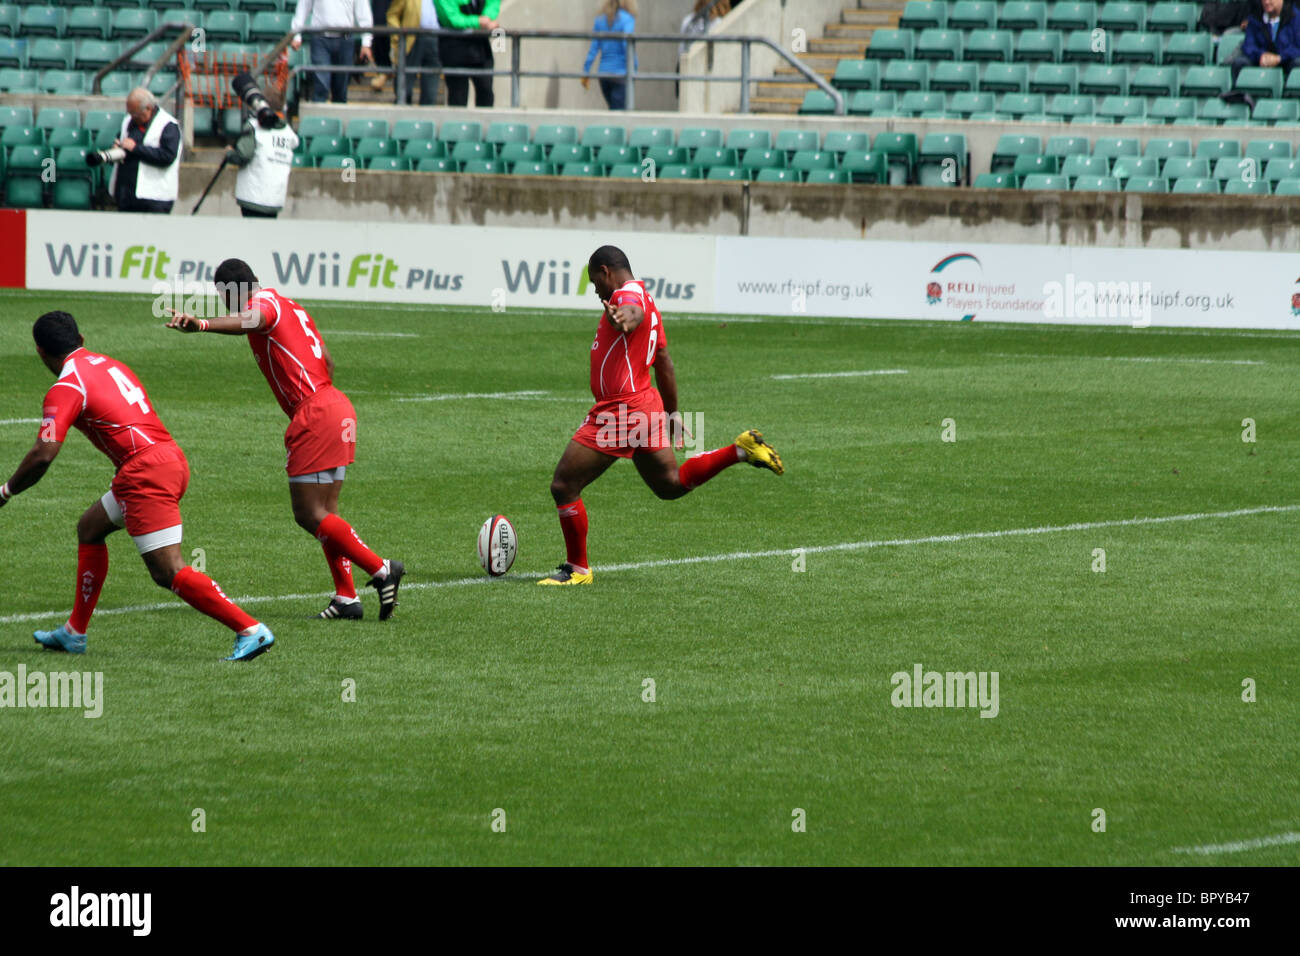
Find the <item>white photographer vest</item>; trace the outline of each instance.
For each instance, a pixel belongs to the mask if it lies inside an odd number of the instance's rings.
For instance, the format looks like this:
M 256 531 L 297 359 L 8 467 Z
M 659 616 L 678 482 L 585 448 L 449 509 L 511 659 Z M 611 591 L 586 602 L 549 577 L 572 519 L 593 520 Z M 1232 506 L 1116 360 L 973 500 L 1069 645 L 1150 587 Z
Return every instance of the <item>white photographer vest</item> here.
M 268 130 L 254 120 L 251 124 L 254 132 L 255 147 L 252 159 L 239 170 L 235 190 L 236 201 L 263 207 L 278 209 L 284 206 L 294 153 L 300 139 L 290 126 Z
M 179 167 L 184 143 L 178 143 L 177 156 L 168 167 L 159 167 L 143 162 L 138 163 L 136 187 L 136 197 L 143 200 L 174 201 L 178 198 L 179 184 Z M 162 133 L 168 124 L 177 122 L 174 117 L 160 106 L 151 121 L 142 141 L 142 145 L 157 148 L 160 144 Z M 118 139 L 127 138 L 131 119 L 129 114 L 123 121 Z M 114 189 L 119 166 L 115 165 L 110 190 Z

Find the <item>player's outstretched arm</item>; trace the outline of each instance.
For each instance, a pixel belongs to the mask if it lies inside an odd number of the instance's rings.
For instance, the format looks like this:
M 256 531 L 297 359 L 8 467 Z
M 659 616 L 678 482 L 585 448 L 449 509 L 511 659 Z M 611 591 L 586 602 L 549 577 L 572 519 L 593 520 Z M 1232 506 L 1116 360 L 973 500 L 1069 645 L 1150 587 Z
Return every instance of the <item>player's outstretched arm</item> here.
M 61 450 L 62 442 L 39 439 L 24 458 L 8 482 L 0 487 L 0 508 L 15 495 L 30 488 L 39 482 Z
M 684 424 L 679 411 L 675 367 L 666 347 L 660 347 L 654 363 L 656 386 L 661 395 L 665 411 L 668 415 L 671 436 L 674 447 L 684 447 Z
M 639 306 L 632 303 L 626 303 L 616 307 L 606 300 L 601 300 L 605 308 L 606 315 L 614 326 L 624 333 L 631 333 L 641 324 L 645 316 L 644 310 Z
M 264 330 L 265 321 L 260 311 L 250 310 L 212 319 L 202 319 L 190 314 L 168 309 L 172 317 L 165 327 L 184 333 L 207 332 L 230 335 L 246 335 Z

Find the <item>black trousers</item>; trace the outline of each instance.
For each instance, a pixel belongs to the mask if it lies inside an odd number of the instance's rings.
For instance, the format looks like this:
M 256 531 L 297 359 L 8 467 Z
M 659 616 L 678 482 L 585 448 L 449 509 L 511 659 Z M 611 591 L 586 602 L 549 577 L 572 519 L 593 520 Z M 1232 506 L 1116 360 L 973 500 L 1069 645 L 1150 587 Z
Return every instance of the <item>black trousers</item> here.
M 435 37 L 427 35 L 416 36 L 414 44 L 406 57 L 407 67 L 437 70 L 441 68 L 439 45 Z M 424 106 L 435 105 L 440 73 L 407 74 L 405 79 L 406 89 L 406 101 L 409 105 L 413 100 L 417 78 L 420 85 L 420 105 Z
M 241 215 L 245 218 L 261 218 L 274 219 L 278 217 L 278 212 L 274 212 L 268 213 L 249 209 L 241 206 Z
M 445 36 L 440 38 L 439 48 L 443 68 L 491 68 L 494 64 L 490 41 L 482 37 L 451 37 Z M 477 107 L 490 107 L 495 104 L 491 76 L 455 76 L 448 74 L 446 78 L 448 93 L 448 106 L 468 106 L 468 90 L 471 80 L 475 91 L 475 102 Z

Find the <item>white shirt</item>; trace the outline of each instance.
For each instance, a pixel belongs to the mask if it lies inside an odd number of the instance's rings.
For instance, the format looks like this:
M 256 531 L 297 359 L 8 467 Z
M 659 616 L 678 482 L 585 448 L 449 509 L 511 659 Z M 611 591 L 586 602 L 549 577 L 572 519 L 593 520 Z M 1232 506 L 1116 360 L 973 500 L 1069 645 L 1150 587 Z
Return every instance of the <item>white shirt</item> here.
M 420 26 L 424 29 L 438 29 L 440 25 L 435 5 L 433 0 L 422 0 L 421 11 L 421 19 Z
M 369 0 L 298 0 L 291 27 L 296 35 L 306 26 L 320 27 L 342 32 L 356 27 L 367 28 L 373 26 L 373 17 Z M 362 33 L 362 45 L 369 48 L 372 44 L 372 34 Z M 301 36 L 295 38 L 301 40 Z

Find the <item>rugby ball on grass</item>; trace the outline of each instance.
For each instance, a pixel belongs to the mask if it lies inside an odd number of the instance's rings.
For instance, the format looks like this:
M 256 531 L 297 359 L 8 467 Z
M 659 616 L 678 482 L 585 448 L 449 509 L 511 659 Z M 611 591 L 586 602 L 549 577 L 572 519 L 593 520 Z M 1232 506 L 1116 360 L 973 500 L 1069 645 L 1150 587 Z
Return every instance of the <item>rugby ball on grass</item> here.
M 512 566 L 517 553 L 517 535 L 511 523 L 503 515 L 496 515 L 485 520 L 480 529 L 477 542 L 477 550 L 480 563 L 487 574 L 492 577 L 503 576 Z

